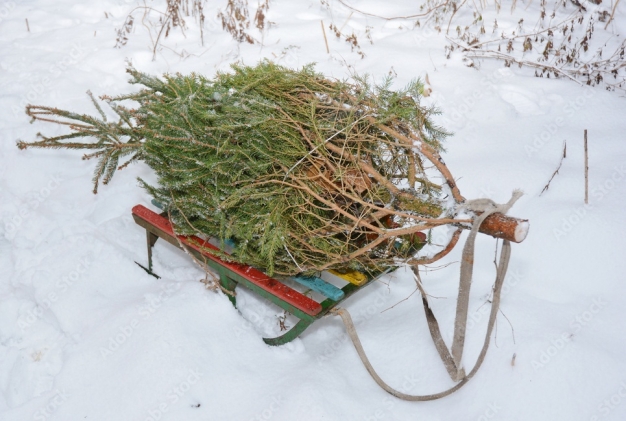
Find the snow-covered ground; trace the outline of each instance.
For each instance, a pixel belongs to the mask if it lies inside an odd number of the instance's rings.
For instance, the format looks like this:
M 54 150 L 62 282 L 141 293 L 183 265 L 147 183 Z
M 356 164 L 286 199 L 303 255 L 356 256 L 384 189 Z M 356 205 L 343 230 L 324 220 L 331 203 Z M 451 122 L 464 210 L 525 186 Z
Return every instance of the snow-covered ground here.
M 186 38 L 174 28 L 153 62 L 149 33 L 138 12 L 126 46 L 114 49 L 116 33 L 135 4 L 131 1 L 12 0 L 0 4 L 0 249 L 0 420 L 55 420 L 626 420 L 626 341 L 623 328 L 626 317 L 626 205 L 626 104 L 621 93 L 582 87 L 570 81 L 534 78 L 531 71 L 484 61 L 478 70 L 465 67 L 459 55 L 445 59 L 442 38 L 403 21 L 386 21 L 354 13 L 332 0 L 330 10 L 316 1 L 271 1 L 268 19 L 276 24 L 263 34 L 262 45 L 236 44 L 215 16 L 226 1 L 207 3 L 203 47 L 191 17 Z M 141 163 L 123 170 L 95 196 L 91 192 L 93 162 L 80 160 L 81 152 L 16 149 L 16 139 L 33 140 L 38 130 L 50 135 L 62 131 L 54 126 L 30 125 L 23 109 L 28 102 L 90 113 L 95 112 L 85 92 L 113 95 L 137 89 L 127 84 L 126 62 L 147 73 L 198 72 L 210 76 L 239 59 L 251 65 L 264 57 L 294 67 L 315 61 L 320 72 L 344 79 L 353 71 L 380 79 L 391 72 L 399 86 L 427 73 L 434 93 L 426 101 L 442 108 L 441 124 L 453 131 L 444 156 L 466 198 L 488 197 L 505 203 L 515 187 L 527 192 L 509 214 L 530 219 L 531 231 L 525 242 L 514 245 L 494 341 L 482 369 L 470 383 L 455 394 L 438 401 L 419 403 L 402 402 L 379 389 L 363 368 L 339 318 L 323 318 L 292 343 L 281 347 L 266 347 L 260 337 L 278 332 L 279 311 L 245 291 L 238 291 L 239 310 L 232 307 L 225 296 L 206 290 L 200 280 L 204 274 L 184 254 L 160 241 L 155 248 L 155 269 L 163 278 L 153 279 L 133 262 L 146 262 L 144 231 L 132 221 L 130 210 L 136 203 L 149 204 L 149 197 L 135 182 L 137 176 L 150 179 L 151 170 Z M 452 385 L 431 342 L 418 293 L 397 305 L 415 290 L 408 271 L 400 270 L 345 302 L 373 364 L 387 383 L 410 394 L 435 393 Z M 481 235 L 478 242 L 465 365 L 471 367 L 481 347 L 490 306 L 486 302 L 494 278 L 494 240 Z M 443 261 L 452 265 L 423 275 L 445 338 L 451 341 L 460 249 Z M 362 59 L 328 30 L 329 23 L 354 29 L 366 58 Z M 416 13 L 414 1 L 396 4 L 353 2 L 389 16 Z M 590 199 L 584 204 L 583 129 L 589 132 Z M 557 166 L 566 140 L 568 154 L 548 191 L 538 196 Z M 619 4 L 615 25 L 626 25 L 626 4 Z M 326 51 L 320 20 L 325 22 L 330 55 Z M 518 22 L 507 10 L 500 22 Z M 161 9 L 164 2 L 154 1 L 147 4 Z M 369 25 L 373 45 L 364 36 Z

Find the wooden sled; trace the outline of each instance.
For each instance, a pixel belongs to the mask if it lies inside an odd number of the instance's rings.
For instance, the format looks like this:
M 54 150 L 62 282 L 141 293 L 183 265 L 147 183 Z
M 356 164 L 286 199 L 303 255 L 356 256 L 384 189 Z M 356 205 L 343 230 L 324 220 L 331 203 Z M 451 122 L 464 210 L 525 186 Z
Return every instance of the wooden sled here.
M 291 287 L 285 283 L 270 277 L 261 271 L 250 266 L 226 261 L 209 252 L 213 250 L 223 253 L 229 251 L 218 248 L 219 241 L 215 239 L 204 240 L 195 236 L 176 236 L 166 213 L 159 214 L 141 205 L 137 205 L 131 210 L 135 222 L 146 230 L 148 258 L 148 267 L 136 263 L 153 276 L 158 276 L 152 272 L 152 248 L 158 239 L 162 238 L 169 243 L 192 254 L 198 260 L 205 263 L 218 273 L 221 287 L 227 292 L 232 303 L 236 306 L 235 289 L 237 285 L 243 286 L 275 304 L 299 319 L 293 327 L 281 336 L 263 339 L 268 345 L 280 345 L 290 342 L 304 332 L 312 323 L 321 318 L 347 298 L 385 274 L 396 269 L 391 268 L 379 273 L 368 274 L 351 270 L 326 272 L 345 280 L 347 284 L 340 288 L 318 277 L 312 276 L 295 276 L 288 279 L 320 294 L 324 299 L 317 301 Z M 479 231 L 494 237 L 520 243 L 525 237 L 529 226 L 527 221 L 496 213 L 484 220 Z M 450 250 L 456 243 L 461 231 L 457 231 L 448 247 Z
M 245 287 L 297 317 L 299 321 L 289 330 L 282 335 L 274 338 L 262 338 L 268 345 L 282 345 L 295 339 L 311 324 L 324 316 L 337 305 L 384 274 L 390 272 L 393 268 L 377 274 L 369 274 L 353 271 L 330 271 L 330 273 L 349 282 L 340 288 L 318 277 L 295 276 L 289 279 L 325 297 L 321 302 L 316 301 L 282 282 L 269 276 L 257 269 L 246 265 L 225 261 L 206 250 L 220 250 L 213 241 L 207 241 L 195 236 L 176 236 L 169 220 L 164 214 L 159 214 L 141 205 L 137 205 L 131 210 L 135 222 L 146 230 L 146 236 L 148 255 L 148 266 L 139 265 L 149 273 L 156 276 L 152 270 L 152 248 L 158 239 L 161 238 L 180 249 L 184 249 L 216 271 L 219 275 L 221 287 L 230 293 L 229 298 L 236 307 L 235 289 L 237 285 Z

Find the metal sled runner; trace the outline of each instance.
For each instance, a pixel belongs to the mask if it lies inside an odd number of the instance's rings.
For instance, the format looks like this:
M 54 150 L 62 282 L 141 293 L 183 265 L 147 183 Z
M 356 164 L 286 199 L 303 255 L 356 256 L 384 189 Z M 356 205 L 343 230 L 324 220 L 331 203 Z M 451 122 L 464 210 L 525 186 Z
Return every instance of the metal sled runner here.
M 281 345 L 292 341 L 314 322 L 323 317 L 332 309 L 353 294 L 390 270 L 372 275 L 354 271 L 328 271 L 332 274 L 348 282 L 345 286 L 340 288 L 318 277 L 294 276 L 291 280 L 326 297 L 320 303 L 282 282 L 269 276 L 255 268 L 245 265 L 226 261 L 212 254 L 207 250 L 221 250 L 210 242 L 197 237 L 176 235 L 168 218 L 141 205 L 137 205 L 131 210 L 135 222 L 146 230 L 146 236 L 148 256 L 148 267 L 143 267 L 149 273 L 154 275 L 152 271 L 152 248 L 160 237 L 176 247 L 185 250 L 217 272 L 222 288 L 228 292 L 230 301 L 236 306 L 234 291 L 237 285 L 245 287 L 297 317 L 299 321 L 292 328 L 282 335 L 274 338 L 262 338 L 268 345 Z

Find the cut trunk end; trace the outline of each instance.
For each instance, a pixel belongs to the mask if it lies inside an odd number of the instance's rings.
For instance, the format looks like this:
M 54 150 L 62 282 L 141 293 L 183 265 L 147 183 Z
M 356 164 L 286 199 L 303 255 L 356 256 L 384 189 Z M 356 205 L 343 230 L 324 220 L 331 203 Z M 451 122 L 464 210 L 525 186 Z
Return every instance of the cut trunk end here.
M 479 232 L 498 238 L 505 239 L 517 243 L 521 243 L 526 237 L 528 233 L 530 225 L 528 220 L 511 217 L 500 213 L 494 213 L 486 218 L 479 228 Z

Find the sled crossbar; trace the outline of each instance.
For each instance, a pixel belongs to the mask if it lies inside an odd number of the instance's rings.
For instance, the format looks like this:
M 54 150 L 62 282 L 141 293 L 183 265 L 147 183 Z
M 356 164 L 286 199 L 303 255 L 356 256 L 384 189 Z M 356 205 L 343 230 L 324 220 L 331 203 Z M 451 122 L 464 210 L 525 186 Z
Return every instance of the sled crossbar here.
M 300 284 L 310 289 L 336 301 L 339 301 L 344 298 L 345 294 L 342 290 L 318 277 L 314 276 L 306 276 L 301 275 L 290 278 Z
M 350 283 L 340 288 L 318 277 L 298 275 L 290 279 L 326 297 L 323 301 L 318 302 L 278 280 L 268 276 L 260 270 L 246 265 L 227 261 L 217 255 L 229 254 L 215 246 L 216 242 L 204 240 L 196 236 L 184 236 L 175 234 L 171 223 L 164 214 L 159 214 L 140 204 L 131 209 L 135 222 L 146 230 L 146 235 L 148 254 L 148 267 L 140 266 L 156 277 L 152 270 L 152 248 L 160 237 L 174 246 L 187 252 L 195 258 L 209 266 L 219 274 L 221 287 L 227 292 L 232 303 L 236 306 L 235 289 L 237 285 L 243 286 L 275 304 L 300 319 L 292 328 L 281 336 L 274 338 L 264 338 L 265 342 L 271 345 L 281 345 L 295 339 L 312 323 L 325 315 L 335 306 L 388 271 L 368 275 L 357 272 L 360 278 L 366 281 L 354 282 L 355 271 L 348 272 L 349 276 L 339 272 L 330 272 Z

